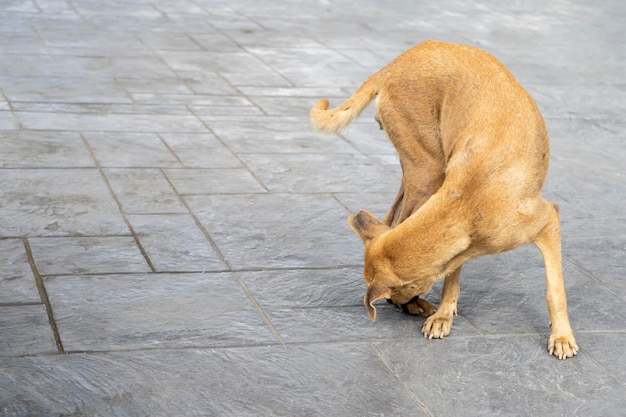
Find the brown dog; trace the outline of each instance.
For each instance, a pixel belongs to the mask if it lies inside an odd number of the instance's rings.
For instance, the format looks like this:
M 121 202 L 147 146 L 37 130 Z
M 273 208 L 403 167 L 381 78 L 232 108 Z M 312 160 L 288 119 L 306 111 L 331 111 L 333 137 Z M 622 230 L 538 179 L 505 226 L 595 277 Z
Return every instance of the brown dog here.
M 403 173 L 400 191 L 382 222 L 365 210 L 349 217 L 349 223 L 365 244 L 364 277 L 368 288 L 364 299 L 371 321 L 376 319 L 375 301 L 389 298 L 395 305 L 415 304 L 412 310 L 427 315 L 432 312 L 430 303 L 414 297 L 427 293 L 435 281 L 445 277 L 440 307 L 424 323 L 422 331 L 427 338 L 440 338 L 448 335 L 457 309 L 460 270 L 464 262 L 478 256 L 506 251 L 532 241 L 540 250 L 545 264 L 547 283 L 547 301 L 552 329 L 548 344 L 549 353 L 563 359 L 577 355 L 578 348 L 569 322 L 562 274 L 560 228 L 557 204 L 543 200 L 541 190 L 548 170 L 549 152 L 548 136 L 543 119 L 534 101 L 502 63 L 486 52 L 470 46 L 433 41 L 426 41 L 408 50 L 365 81 L 352 97 L 338 107 L 328 110 L 329 101 L 323 98 L 310 110 L 313 126 L 325 132 L 336 132 L 346 127 L 376 97 L 376 120 L 387 133 L 398 153 Z

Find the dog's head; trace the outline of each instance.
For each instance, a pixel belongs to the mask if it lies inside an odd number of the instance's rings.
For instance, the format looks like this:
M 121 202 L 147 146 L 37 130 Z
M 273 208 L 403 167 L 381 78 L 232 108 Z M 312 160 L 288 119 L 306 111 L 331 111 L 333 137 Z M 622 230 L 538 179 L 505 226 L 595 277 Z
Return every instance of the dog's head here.
M 365 246 L 364 267 L 364 279 L 367 285 L 367 289 L 364 299 L 364 303 L 367 308 L 369 317 L 372 322 L 376 320 L 376 309 L 373 304 L 377 301 L 383 299 L 391 300 L 395 305 L 400 306 L 407 303 L 415 297 L 427 293 L 432 286 L 433 281 L 429 280 L 411 279 L 411 277 L 398 277 L 395 258 L 401 254 L 401 248 L 383 245 L 384 236 L 392 229 L 383 222 L 367 211 L 363 210 L 350 216 L 348 220 L 352 228 L 363 241 Z

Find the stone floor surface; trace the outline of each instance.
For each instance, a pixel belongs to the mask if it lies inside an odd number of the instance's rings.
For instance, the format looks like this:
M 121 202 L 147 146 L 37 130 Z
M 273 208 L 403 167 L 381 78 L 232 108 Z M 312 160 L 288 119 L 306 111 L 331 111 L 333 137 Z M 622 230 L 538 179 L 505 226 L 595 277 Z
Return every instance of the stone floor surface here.
M 0 0 L 0 416 L 626 416 L 626 310 L 626 135 L 626 4 L 622 1 L 427 1 L 115 0 Z M 377 323 L 370 323 L 362 303 L 362 243 L 345 222 L 349 213 L 365 208 L 381 216 L 393 199 L 401 175 L 395 151 L 372 118 L 372 109 L 341 135 L 329 136 L 311 130 L 307 110 L 321 96 L 340 104 L 367 77 L 410 46 L 428 38 L 461 42 L 487 49 L 507 65 L 539 103 L 551 136 L 552 160 L 544 195 L 561 205 L 564 268 L 571 320 L 581 349 L 577 357 L 563 362 L 547 355 L 548 324 L 543 264 L 538 250 L 529 246 L 504 254 L 475 259 L 464 268 L 459 314 L 448 339 L 428 341 L 419 335 L 422 321 L 381 304 Z M 440 285 L 428 298 L 438 302 Z

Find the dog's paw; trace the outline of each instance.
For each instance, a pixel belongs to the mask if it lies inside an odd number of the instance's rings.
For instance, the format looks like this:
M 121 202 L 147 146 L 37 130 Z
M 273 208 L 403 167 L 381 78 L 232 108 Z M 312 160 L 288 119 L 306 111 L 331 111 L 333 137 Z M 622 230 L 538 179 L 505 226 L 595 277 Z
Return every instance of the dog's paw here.
M 423 317 L 428 317 L 433 315 L 437 310 L 437 306 L 430 302 L 424 299 L 417 298 L 407 303 L 402 305 L 401 307 L 404 312 L 410 315 L 415 315 Z
M 549 354 L 557 357 L 562 360 L 575 356 L 578 352 L 579 348 L 573 336 L 574 335 L 564 336 L 557 336 L 551 335 L 548 344 L 548 348 Z
M 426 320 L 422 327 L 422 333 L 425 337 L 429 339 L 438 338 L 442 338 L 449 335 L 450 333 L 453 320 L 453 316 L 438 316 L 436 314 L 426 319 Z

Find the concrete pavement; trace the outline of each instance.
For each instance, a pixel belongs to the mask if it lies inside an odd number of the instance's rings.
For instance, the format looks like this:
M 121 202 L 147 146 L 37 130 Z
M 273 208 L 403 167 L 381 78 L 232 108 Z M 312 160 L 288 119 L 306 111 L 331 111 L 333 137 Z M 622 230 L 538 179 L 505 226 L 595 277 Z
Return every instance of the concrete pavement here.
M 626 290 L 626 179 L 624 135 L 626 104 L 626 8 L 621 1 L 498 2 L 341 1 L 75 0 L 0 0 L 0 416 L 623 416 L 626 408 L 626 326 L 623 320 Z M 547 355 L 548 328 L 543 262 L 534 246 L 475 260 L 464 267 L 459 313 L 448 339 L 427 341 L 418 332 L 423 321 L 381 304 L 377 323 L 371 324 L 363 307 L 362 244 L 346 223 L 347 214 L 364 208 L 382 216 L 395 194 L 401 176 L 394 150 L 373 120 L 371 108 L 341 136 L 327 136 L 310 130 L 307 111 L 318 98 L 327 97 L 335 104 L 347 98 L 362 81 L 408 47 L 425 39 L 456 41 L 483 47 L 504 62 L 539 103 L 551 135 L 552 161 L 544 195 L 561 206 L 565 279 L 571 320 L 581 351 L 577 357 L 563 362 Z M 428 298 L 438 302 L 440 285 Z

